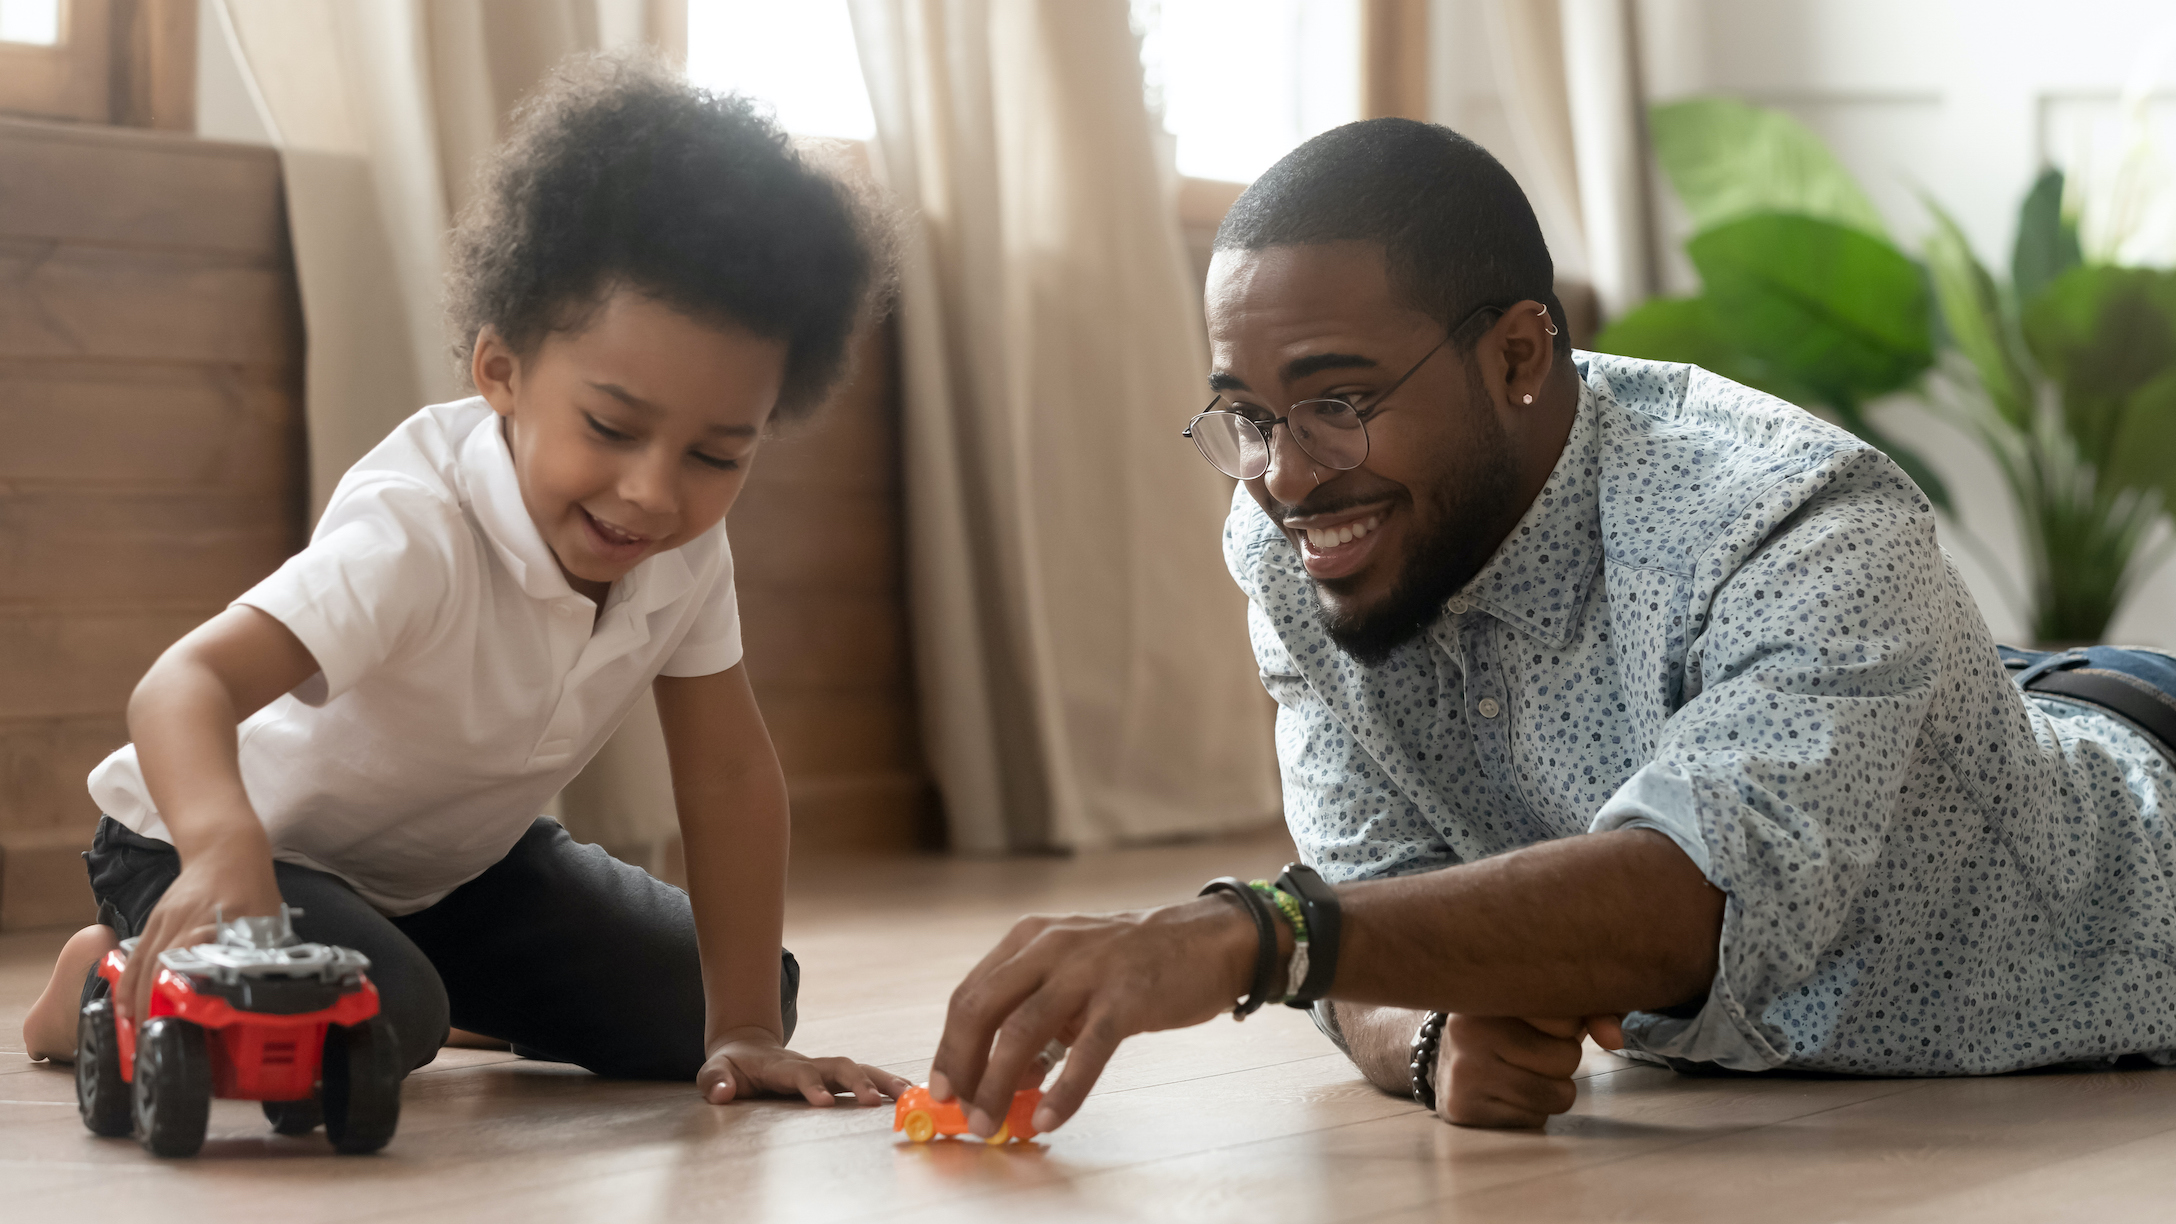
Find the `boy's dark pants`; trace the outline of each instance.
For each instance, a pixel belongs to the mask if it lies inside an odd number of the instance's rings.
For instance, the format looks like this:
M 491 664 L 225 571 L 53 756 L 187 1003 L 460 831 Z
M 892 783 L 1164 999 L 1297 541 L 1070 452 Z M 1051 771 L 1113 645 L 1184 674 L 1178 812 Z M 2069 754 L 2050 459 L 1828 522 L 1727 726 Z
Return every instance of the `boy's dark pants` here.
M 451 1025 L 508 1041 L 526 1056 L 580 1065 L 603 1076 L 692 1080 L 704 1060 L 705 999 L 694 924 L 688 895 L 590 845 L 575 843 L 558 823 L 540 817 L 503 859 L 429 908 L 399 918 L 383 916 L 334 875 L 286 863 L 274 863 L 285 902 L 304 911 L 294 925 L 302 939 L 354 948 L 371 959 L 370 974 L 410 1069 L 431 1062 Z M 86 857 L 102 920 L 124 938 L 136 934 L 181 867 L 176 849 L 103 818 Z M 786 1038 L 795 1029 L 799 968 L 793 954 L 782 950 L 781 1001 Z

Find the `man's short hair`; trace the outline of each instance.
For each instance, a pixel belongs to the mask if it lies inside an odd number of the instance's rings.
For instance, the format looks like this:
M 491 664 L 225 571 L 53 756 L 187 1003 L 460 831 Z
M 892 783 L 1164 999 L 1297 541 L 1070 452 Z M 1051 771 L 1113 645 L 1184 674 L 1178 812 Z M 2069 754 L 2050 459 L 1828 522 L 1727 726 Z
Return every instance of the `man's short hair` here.
M 1555 343 L 1559 357 L 1570 353 L 1569 326 L 1555 293 L 1553 263 L 1530 203 L 1512 175 L 1483 147 L 1445 127 L 1396 117 L 1350 123 L 1321 134 L 1295 148 L 1248 187 L 1227 214 L 1216 235 L 1214 250 L 1256 250 L 1276 246 L 1362 241 L 1383 246 L 1392 290 L 1406 303 L 1453 329 L 1482 307 L 1505 307 L 1527 298 L 1547 305 L 1558 332 Z M 1453 339 L 1466 352 L 1487 327 L 1479 320 Z

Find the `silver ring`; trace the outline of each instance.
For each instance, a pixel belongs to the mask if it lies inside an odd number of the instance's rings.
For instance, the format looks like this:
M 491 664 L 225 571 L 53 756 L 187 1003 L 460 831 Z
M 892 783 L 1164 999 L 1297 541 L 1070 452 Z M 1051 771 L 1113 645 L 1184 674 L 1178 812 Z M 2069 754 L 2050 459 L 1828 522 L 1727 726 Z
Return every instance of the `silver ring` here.
M 1053 1037 L 1034 1059 L 1046 1073 L 1065 1057 L 1068 1051 L 1067 1045 Z

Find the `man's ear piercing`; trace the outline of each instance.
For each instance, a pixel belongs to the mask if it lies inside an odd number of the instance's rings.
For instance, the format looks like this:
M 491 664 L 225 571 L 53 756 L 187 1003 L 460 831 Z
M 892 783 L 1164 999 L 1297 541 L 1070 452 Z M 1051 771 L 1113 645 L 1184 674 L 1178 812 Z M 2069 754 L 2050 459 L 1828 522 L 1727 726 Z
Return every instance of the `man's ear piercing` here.
M 1525 394 L 1522 399 L 1522 404 L 1531 405 L 1534 401 L 1534 396 L 1531 394 Z
M 1559 334 L 1559 330 L 1552 322 L 1546 325 L 1547 334 L 1553 337 Z M 1537 311 L 1537 317 L 1547 318 L 1549 313 L 1545 307 L 1544 309 Z M 1527 402 L 1531 402 L 1530 396 Z

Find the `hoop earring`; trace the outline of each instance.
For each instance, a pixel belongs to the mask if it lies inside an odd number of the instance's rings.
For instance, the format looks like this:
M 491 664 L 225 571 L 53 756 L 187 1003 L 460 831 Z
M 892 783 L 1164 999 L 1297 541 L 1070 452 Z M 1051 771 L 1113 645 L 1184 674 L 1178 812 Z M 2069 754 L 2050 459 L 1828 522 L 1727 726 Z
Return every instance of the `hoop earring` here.
M 1547 334 L 1553 337 L 1559 335 L 1559 329 L 1552 323 L 1545 324 Z M 1549 318 L 1549 312 L 1545 308 L 1537 312 L 1537 317 Z

